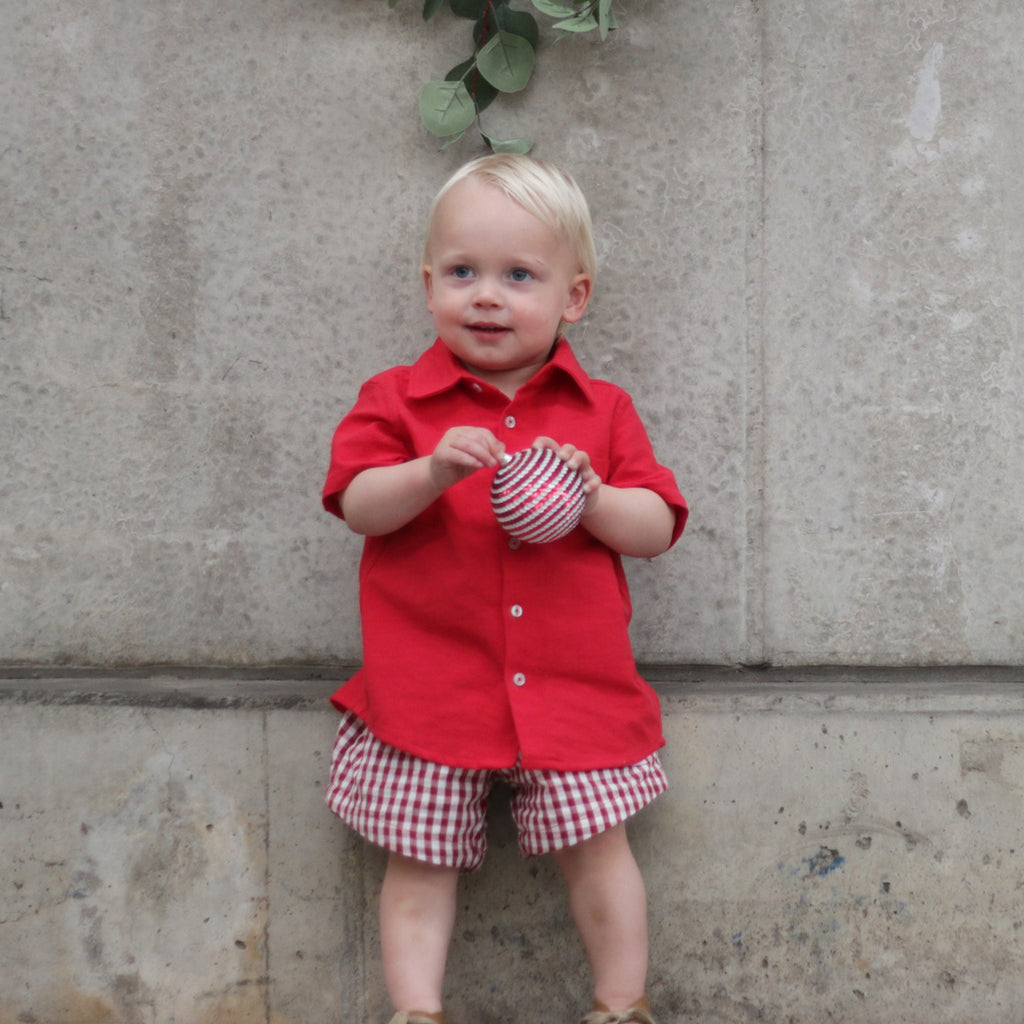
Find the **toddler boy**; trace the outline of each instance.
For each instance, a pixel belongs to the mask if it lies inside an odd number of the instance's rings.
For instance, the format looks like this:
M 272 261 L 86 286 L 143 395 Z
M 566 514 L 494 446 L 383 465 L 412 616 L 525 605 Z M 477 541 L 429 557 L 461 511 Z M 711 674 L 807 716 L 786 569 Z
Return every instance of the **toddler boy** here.
M 331 699 L 343 714 L 327 797 L 330 808 L 363 836 L 390 851 L 380 901 L 383 970 L 396 1024 L 442 1022 L 443 975 L 455 917 L 457 878 L 483 861 L 487 794 L 498 779 L 512 786 L 512 810 L 524 855 L 553 854 L 567 883 L 570 908 L 593 972 L 595 1003 L 583 1024 L 652 1024 L 645 991 L 648 953 L 645 888 L 626 836 L 625 822 L 667 787 L 656 751 L 663 743 L 658 697 L 636 671 L 627 630 L 631 608 L 620 556 L 653 557 L 670 548 L 683 530 L 688 510 L 670 471 L 659 464 L 628 394 L 583 372 L 561 330 L 582 318 L 592 294 L 595 260 L 588 206 L 573 179 L 552 165 L 526 156 L 484 156 L 460 169 L 439 192 L 430 210 L 422 274 L 438 340 L 412 366 L 396 367 L 370 379 L 335 434 L 323 505 L 366 539 L 359 575 L 364 665 Z M 503 531 L 491 511 L 488 489 L 503 452 L 531 446 L 549 448 L 583 476 L 586 499 L 580 527 L 549 544 L 523 544 Z

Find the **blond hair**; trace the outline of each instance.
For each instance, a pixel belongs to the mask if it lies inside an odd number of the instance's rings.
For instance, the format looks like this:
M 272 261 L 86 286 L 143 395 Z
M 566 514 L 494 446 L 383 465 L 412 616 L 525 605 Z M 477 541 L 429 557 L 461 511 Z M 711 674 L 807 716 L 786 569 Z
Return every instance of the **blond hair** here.
M 597 263 L 591 218 L 585 197 L 574 179 L 567 173 L 548 161 L 516 154 L 492 154 L 472 161 L 459 168 L 447 181 L 434 198 L 428 213 L 424 257 L 424 264 L 429 264 L 429 246 L 437 210 L 442 200 L 455 185 L 469 178 L 474 177 L 499 189 L 550 228 L 575 251 L 580 270 L 594 279 Z

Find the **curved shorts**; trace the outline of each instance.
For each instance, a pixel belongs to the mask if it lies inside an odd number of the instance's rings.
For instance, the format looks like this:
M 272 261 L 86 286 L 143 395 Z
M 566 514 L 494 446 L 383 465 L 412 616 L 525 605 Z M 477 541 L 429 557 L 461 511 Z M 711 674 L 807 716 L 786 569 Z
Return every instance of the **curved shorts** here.
M 573 846 L 625 821 L 667 789 L 667 780 L 657 754 L 626 767 L 575 772 L 515 767 L 500 770 L 459 768 L 429 762 L 390 746 L 377 738 L 355 714 L 344 713 L 335 745 L 326 802 L 333 812 L 367 840 L 390 851 L 440 866 L 473 872 L 482 863 L 486 848 L 486 816 L 488 797 L 497 781 L 511 786 L 511 808 L 523 856 L 535 856 Z

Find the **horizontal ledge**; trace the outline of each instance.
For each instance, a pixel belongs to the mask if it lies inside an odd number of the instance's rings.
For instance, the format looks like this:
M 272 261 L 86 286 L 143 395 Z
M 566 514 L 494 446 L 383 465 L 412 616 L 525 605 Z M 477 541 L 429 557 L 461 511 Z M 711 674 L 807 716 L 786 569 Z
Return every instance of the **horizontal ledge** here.
M 0 703 L 117 706 L 196 709 L 324 709 L 331 693 L 355 672 L 357 666 L 341 664 L 318 665 L 237 666 L 141 666 L 121 668 L 26 666 L 0 666 Z
M 982 666 L 898 667 L 823 666 L 788 668 L 761 668 L 651 664 L 639 667 L 661 696 L 666 714 L 693 712 L 792 713 L 847 712 L 866 713 L 1024 713 L 1024 666 Z M 357 665 L 312 665 L 251 667 L 165 666 L 113 669 L 30 666 L 0 667 L 0 703 L 154 707 L 196 709 L 245 709 L 326 710 L 329 695 L 356 670 Z
M 804 714 L 835 713 L 874 714 L 1012 714 L 1024 717 L 1024 666 L 946 666 L 926 667 L 826 666 L 782 668 L 673 672 L 670 666 L 648 666 L 644 676 L 658 689 L 666 713 L 751 713 Z

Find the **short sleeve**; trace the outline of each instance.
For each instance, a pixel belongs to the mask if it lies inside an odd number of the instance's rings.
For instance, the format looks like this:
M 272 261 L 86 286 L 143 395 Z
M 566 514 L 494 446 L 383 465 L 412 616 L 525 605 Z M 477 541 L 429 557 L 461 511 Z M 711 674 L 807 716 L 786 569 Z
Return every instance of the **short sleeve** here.
M 621 390 L 613 418 L 609 471 L 606 482 L 617 487 L 641 487 L 654 491 L 669 505 L 676 517 L 671 542 L 675 543 L 683 532 L 688 516 L 688 507 L 679 489 L 672 471 L 658 462 L 646 429 L 629 395 Z
M 354 477 L 364 470 L 372 467 L 399 464 L 409 460 L 413 455 L 411 443 L 397 410 L 393 387 L 385 374 L 371 379 L 362 386 L 355 405 L 336 428 L 331 445 L 330 462 L 322 496 L 323 506 L 330 513 L 342 518 L 340 498 Z

